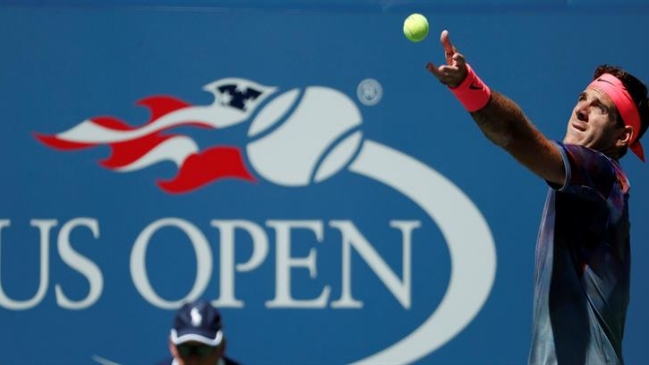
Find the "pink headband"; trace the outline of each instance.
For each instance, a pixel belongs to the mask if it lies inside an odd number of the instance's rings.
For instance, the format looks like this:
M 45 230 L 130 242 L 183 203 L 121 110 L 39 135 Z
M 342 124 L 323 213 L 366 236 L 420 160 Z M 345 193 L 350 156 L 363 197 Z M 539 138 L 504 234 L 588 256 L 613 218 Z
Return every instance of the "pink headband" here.
M 601 91 L 610 97 L 614 103 L 625 124 L 633 128 L 633 133 L 629 145 L 631 151 L 635 154 L 644 162 L 645 160 L 642 146 L 637 138 L 640 132 L 641 124 L 639 113 L 633 100 L 621 81 L 613 75 L 607 73 L 602 75 L 590 83 L 589 87 L 595 88 Z

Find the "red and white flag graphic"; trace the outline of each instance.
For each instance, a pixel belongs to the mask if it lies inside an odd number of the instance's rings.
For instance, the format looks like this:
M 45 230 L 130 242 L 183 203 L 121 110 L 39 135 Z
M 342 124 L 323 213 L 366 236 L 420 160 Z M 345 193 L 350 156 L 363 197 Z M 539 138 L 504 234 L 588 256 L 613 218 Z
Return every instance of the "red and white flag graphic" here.
M 148 108 L 151 113 L 149 121 L 142 126 L 134 127 L 112 116 L 100 116 L 85 120 L 67 131 L 51 135 L 35 133 L 35 137 L 44 144 L 54 149 L 70 151 L 105 145 L 110 146 L 111 156 L 99 162 L 102 166 L 116 172 L 129 172 L 139 170 L 163 161 L 172 161 L 177 165 L 179 170 L 176 176 L 169 180 L 158 180 L 157 185 L 168 193 L 183 193 L 192 191 L 218 179 L 233 178 L 254 181 L 254 177 L 247 169 L 240 148 L 233 146 L 215 145 L 202 150 L 191 137 L 169 132 L 174 128 L 187 126 L 214 129 L 220 129 L 246 122 L 257 107 L 270 95 L 275 92 L 276 88 L 261 85 L 248 80 L 236 78 L 225 78 L 207 85 L 203 88 L 214 95 L 215 100 L 211 105 L 195 106 L 172 96 L 153 96 L 140 100 L 137 104 Z

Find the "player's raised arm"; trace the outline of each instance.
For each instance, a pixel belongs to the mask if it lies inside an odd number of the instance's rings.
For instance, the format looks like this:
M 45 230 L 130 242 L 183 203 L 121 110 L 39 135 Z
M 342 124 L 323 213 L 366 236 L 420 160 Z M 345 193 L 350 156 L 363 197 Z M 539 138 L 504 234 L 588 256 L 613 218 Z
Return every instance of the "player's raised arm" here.
M 450 41 L 448 31 L 444 30 L 441 34 L 440 38 L 445 55 L 446 64 L 437 66 L 430 62 L 426 65 L 428 71 L 449 88 L 471 115 L 487 138 L 510 153 L 517 160 L 543 179 L 558 184 L 563 184 L 565 179 L 565 171 L 560 153 L 556 146 L 541 133 L 527 118 L 520 107 L 510 99 L 486 86 L 469 65 L 463 56 Z

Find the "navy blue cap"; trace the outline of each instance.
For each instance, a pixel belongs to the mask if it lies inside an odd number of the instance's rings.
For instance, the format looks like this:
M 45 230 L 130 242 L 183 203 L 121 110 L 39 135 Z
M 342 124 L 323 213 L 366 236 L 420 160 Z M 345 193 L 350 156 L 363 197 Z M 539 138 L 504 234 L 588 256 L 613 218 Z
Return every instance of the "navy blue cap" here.
M 216 346 L 220 344 L 223 338 L 221 318 L 219 311 L 208 302 L 203 300 L 197 300 L 197 301 L 184 304 L 177 312 L 175 318 L 173 327 L 171 331 L 171 339 L 174 344 L 181 344 L 190 341 L 196 341 L 211 346 Z

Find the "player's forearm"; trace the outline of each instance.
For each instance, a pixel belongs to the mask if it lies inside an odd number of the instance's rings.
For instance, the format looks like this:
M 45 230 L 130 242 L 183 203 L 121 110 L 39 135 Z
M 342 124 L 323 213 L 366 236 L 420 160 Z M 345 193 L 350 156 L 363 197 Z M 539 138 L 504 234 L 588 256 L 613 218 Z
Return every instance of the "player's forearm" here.
M 487 138 L 510 153 L 513 157 L 543 179 L 557 183 L 562 183 L 565 177 L 562 156 L 554 144 L 546 138 L 527 118 L 520 107 L 515 103 L 503 95 L 491 90 L 477 75 L 469 65 L 465 63 L 464 67 L 458 67 L 451 70 L 452 77 L 447 77 L 444 70 L 440 71 L 433 68 L 432 72 L 449 87 L 452 92 L 471 115 Z M 463 69 L 467 72 L 459 84 L 452 83 L 453 79 L 462 74 Z M 462 56 L 457 56 L 458 62 L 463 60 Z
M 523 165 L 542 178 L 557 184 L 563 184 L 565 179 L 565 173 L 561 156 L 558 150 L 527 118 L 520 107 L 502 94 L 492 91 L 490 99 L 486 106 L 470 114 L 488 139 L 504 149 Z
M 518 143 L 524 143 L 530 139 L 534 139 L 537 132 L 533 125 L 528 121 L 521 108 L 514 102 L 498 92 L 492 91 L 490 99 L 486 106 L 479 110 L 471 113 L 471 115 L 479 127 L 488 139 L 504 149 L 508 150 Z
M 468 63 L 458 68 L 456 76 L 464 74 L 463 80 L 458 84 L 450 83 L 453 79 L 438 71 L 437 76 L 444 80 L 452 92 L 472 116 L 488 139 L 517 156 L 521 153 L 532 152 L 525 146 L 531 146 L 540 139 L 541 135 L 527 119 L 519 106 L 505 96 L 490 89 L 478 76 Z
M 561 153 L 554 143 L 546 138 L 527 118 L 520 107 L 515 103 L 500 93 L 494 92 L 480 79 L 461 54 L 457 52 L 448 39 L 447 33 L 443 32 L 441 36 L 447 58 L 447 65 L 437 67 L 429 62 L 426 67 L 437 79 L 447 86 L 473 118 L 487 138 L 510 153 L 513 157 L 537 175 L 548 181 L 559 184 L 563 184 L 565 179 L 564 163 Z

